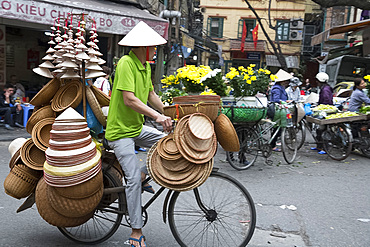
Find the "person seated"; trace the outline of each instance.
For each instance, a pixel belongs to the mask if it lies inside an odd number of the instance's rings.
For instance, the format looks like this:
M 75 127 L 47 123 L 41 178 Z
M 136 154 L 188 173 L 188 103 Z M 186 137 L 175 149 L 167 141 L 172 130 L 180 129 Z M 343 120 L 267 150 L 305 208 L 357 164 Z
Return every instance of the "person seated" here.
M 295 101 L 293 102 L 298 102 L 300 98 L 301 93 L 299 87 L 303 83 L 297 77 L 293 77 L 290 81 L 289 85 L 291 85 L 286 89 L 287 97 L 288 95 L 288 100 Z
M 370 98 L 364 94 L 363 89 L 366 88 L 366 83 L 363 78 L 355 78 L 354 81 L 354 86 L 353 91 L 350 98 L 348 111 L 357 112 L 359 112 L 359 110 L 363 104 L 370 105 Z M 360 130 L 361 125 L 360 124 L 352 123 L 351 125 L 354 142 L 361 142 L 356 138 L 358 138 L 358 134 Z
M 15 92 L 13 96 L 15 100 L 16 99 L 23 100 L 23 99 L 25 96 L 25 89 L 23 85 L 19 82 L 18 83 L 17 76 L 15 75 L 11 75 L 10 79 L 10 83 L 15 87 Z
M 15 103 L 14 98 L 15 88 L 14 86 L 10 84 L 6 84 L 4 88 L 4 90 L 3 94 L 0 94 L 0 115 L 3 115 L 4 117 L 5 128 L 9 130 L 13 130 L 13 127 L 11 127 L 12 123 L 12 119 L 11 115 L 15 113 L 15 120 L 14 124 L 15 126 L 21 128 L 25 128 L 22 124 L 22 119 L 23 111 L 22 107 L 20 103 Z

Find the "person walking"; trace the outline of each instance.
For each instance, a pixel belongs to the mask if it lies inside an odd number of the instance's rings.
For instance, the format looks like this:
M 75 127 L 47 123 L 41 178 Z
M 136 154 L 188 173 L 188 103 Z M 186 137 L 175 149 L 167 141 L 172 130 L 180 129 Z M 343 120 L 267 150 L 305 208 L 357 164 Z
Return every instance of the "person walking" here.
M 153 118 L 156 122 L 161 124 L 165 132 L 172 131 L 172 123 L 171 118 L 163 115 L 163 103 L 153 89 L 151 78 L 151 70 L 150 65 L 147 61 L 151 60 L 155 53 L 155 47 L 166 43 L 167 41 L 145 23 L 141 21 L 117 44 L 124 46 L 133 47 L 129 54 L 122 57 L 117 64 L 114 81 L 107 122 L 105 137 L 108 141 L 109 146 L 113 149 L 118 160 L 125 174 L 126 182 L 126 195 L 128 211 L 132 230 L 129 240 L 131 246 L 146 246 L 145 239 L 142 230 L 143 223 L 142 216 L 142 203 L 141 194 L 142 190 L 154 192 L 150 185 L 144 185 L 143 189 L 141 184 L 148 172 L 145 166 L 139 167 L 139 162 L 135 152 L 135 144 L 145 147 L 150 147 L 160 139 L 166 135 L 155 128 L 143 125 L 144 121 L 144 115 Z M 153 108 L 149 107 L 146 103 L 150 103 Z

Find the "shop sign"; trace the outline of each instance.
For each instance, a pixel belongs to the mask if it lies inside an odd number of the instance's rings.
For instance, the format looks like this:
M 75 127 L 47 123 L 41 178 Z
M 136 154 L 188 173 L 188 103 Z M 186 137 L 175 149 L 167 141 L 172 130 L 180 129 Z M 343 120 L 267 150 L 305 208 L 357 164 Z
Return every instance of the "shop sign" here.
M 97 12 L 86 7 L 91 7 L 93 2 L 86 0 L 75 6 L 69 6 L 66 2 L 62 3 L 54 4 L 46 2 L 26 0 L 0 0 L 0 17 L 5 18 L 29 22 L 49 25 L 53 25 L 55 20 L 59 18 L 67 18 L 69 13 L 74 13 L 76 14 L 83 13 L 87 14 L 89 18 L 93 18 L 96 22 L 98 32 L 125 35 L 140 21 L 144 21 L 162 36 L 167 39 L 168 35 L 168 22 L 151 19 L 145 16 L 149 14 L 137 8 L 130 6 L 120 5 L 120 9 L 115 12 L 123 14 L 106 13 L 102 12 L 97 6 Z M 125 12 L 120 10 L 125 8 L 129 8 Z M 133 16 L 124 15 L 130 12 Z M 77 27 L 77 22 L 73 24 Z
M 195 41 L 192 37 L 189 36 L 184 33 L 182 35 L 182 45 L 193 50 L 194 49 L 194 45 Z
M 247 52 L 247 59 L 252 60 L 259 60 L 261 59 L 261 55 L 260 53 L 252 52 Z

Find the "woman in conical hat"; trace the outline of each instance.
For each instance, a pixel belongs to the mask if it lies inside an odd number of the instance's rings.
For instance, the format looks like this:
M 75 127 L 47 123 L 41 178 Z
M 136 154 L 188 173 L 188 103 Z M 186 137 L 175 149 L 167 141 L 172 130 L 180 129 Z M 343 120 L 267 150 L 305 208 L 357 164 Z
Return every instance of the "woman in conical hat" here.
M 114 151 L 117 158 L 125 173 L 127 183 L 126 190 L 127 203 L 132 231 L 130 238 L 130 242 L 131 246 L 146 246 L 141 228 L 143 227 L 141 194 L 142 190 L 154 193 L 154 191 L 148 184 L 141 189 L 141 181 L 145 178 L 148 173 L 145 167 L 140 168 L 135 152 L 135 144 L 146 147 L 149 147 L 166 135 L 156 129 L 143 125 L 144 121 L 144 115 L 152 118 L 163 126 L 164 131 L 172 131 L 172 123 L 171 118 L 163 115 L 163 104 L 153 89 L 150 65 L 147 61 L 152 59 L 155 53 L 155 47 L 166 43 L 167 41 L 145 23 L 141 21 L 118 43 L 119 45 L 133 47 L 129 54 L 122 57 L 117 64 L 107 120 L 107 124 L 105 138 L 109 141 L 109 145 Z M 148 102 L 154 109 L 150 108 L 147 104 Z

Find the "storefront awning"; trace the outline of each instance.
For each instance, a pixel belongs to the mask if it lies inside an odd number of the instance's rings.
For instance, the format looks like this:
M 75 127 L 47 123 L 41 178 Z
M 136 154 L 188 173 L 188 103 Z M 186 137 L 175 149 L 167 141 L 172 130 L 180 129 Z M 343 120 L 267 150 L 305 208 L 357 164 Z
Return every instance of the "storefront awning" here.
M 368 27 L 370 27 L 370 19 L 352 23 L 333 27 L 320 33 L 316 35 L 311 38 L 311 46 L 317 45 L 328 40 L 331 35 L 349 32 L 350 31 L 358 31 Z
M 284 56 L 286 63 L 288 68 L 299 68 L 299 60 L 297 56 Z M 266 65 L 269 66 L 278 67 L 282 67 L 280 63 L 277 58 L 277 56 L 273 55 L 266 55 Z
M 168 38 L 168 21 L 153 15 L 132 5 L 119 4 L 114 2 L 94 0 L 57 1 L 53 0 L 12 0 L 10 1 L 2 1 L 0 12 L 0 17 L 5 18 L 48 25 L 52 26 L 58 17 L 67 18 L 68 13 L 83 13 L 87 14 L 89 18 L 93 18 L 96 22 L 97 26 L 97 31 L 103 33 L 108 33 L 122 35 L 126 35 L 139 21 L 144 21 L 166 39 Z M 77 22 L 73 24 L 77 27 Z

